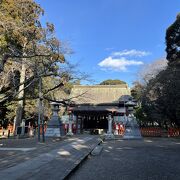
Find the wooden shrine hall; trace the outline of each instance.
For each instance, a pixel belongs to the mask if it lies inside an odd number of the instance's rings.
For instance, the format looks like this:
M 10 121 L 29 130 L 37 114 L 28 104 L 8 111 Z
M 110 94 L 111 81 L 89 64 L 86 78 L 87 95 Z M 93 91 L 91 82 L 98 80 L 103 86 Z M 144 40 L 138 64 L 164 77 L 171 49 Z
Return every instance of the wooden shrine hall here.
M 74 102 L 74 105 L 70 107 L 70 109 L 76 120 L 76 124 L 77 130 L 80 134 L 86 131 L 92 132 L 95 131 L 99 133 L 99 134 L 107 132 L 109 127 L 108 120 L 110 116 L 112 120 L 112 123 L 117 123 L 124 120 L 124 118 L 127 113 L 127 107 L 125 103 L 129 100 L 130 96 L 130 90 L 127 84 L 123 84 L 121 85 L 100 85 L 88 86 L 76 85 L 72 88 L 71 95 L 70 95 Z

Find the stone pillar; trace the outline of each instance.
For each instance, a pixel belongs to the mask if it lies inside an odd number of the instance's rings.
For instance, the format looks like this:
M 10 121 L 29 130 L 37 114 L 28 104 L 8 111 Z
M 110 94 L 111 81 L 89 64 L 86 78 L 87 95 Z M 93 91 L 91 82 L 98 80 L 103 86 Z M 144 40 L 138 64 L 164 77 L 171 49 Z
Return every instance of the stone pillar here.
M 73 116 L 72 112 L 69 116 L 69 126 L 67 135 L 72 136 L 73 135 L 72 128 Z
M 80 130 L 81 126 L 80 125 L 82 116 L 78 116 L 77 119 L 77 134 L 80 134 L 82 132 Z
M 21 128 L 21 135 L 24 136 L 25 134 L 25 119 L 22 119 Z
M 112 132 L 112 121 L 113 119 L 111 114 L 109 114 L 108 117 L 108 130 L 106 135 L 105 136 L 106 139 L 113 139 L 114 138 L 114 134 Z
M 82 116 L 80 123 L 80 134 L 83 134 L 83 125 L 85 116 Z
M 76 120 L 75 118 L 76 126 L 76 134 L 78 134 L 78 115 L 76 115 Z
M 111 134 L 112 134 L 112 118 L 110 113 L 108 116 L 108 132 L 106 133 Z

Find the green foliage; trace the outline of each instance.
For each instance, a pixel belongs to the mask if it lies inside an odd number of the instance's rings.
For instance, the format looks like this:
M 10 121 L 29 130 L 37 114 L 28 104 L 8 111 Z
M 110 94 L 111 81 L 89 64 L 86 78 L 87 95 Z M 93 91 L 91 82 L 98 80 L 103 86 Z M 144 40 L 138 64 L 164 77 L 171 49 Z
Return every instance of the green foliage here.
M 39 64 L 34 62 L 38 61 L 42 61 L 42 58 L 46 59 L 43 65 L 49 65 L 51 60 L 51 66 L 55 61 L 64 62 L 64 57 L 61 52 L 60 49 L 61 44 L 58 40 L 54 35 L 54 25 L 48 22 L 45 28 L 41 26 L 40 17 L 44 12 L 42 8 L 36 3 L 32 0 L 1 0 L 0 11 L 1 14 L 0 19 L 0 54 L 1 72 L 3 69 L 3 65 L 6 63 L 7 59 L 11 58 L 14 60 L 21 61 L 27 64 L 32 63 L 37 65 Z
M 43 14 L 43 10 L 36 3 L 31 0 L 3 0 L 1 1 L 0 10 L 1 15 L 0 18 L 0 35 L 1 33 L 0 42 L 0 53 L 2 57 L 1 62 L 5 63 L 6 58 L 13 57 L 19 57 L 23 55 L 24 47 L 26 45 L 30 47 L 34 46 L 33 45 L 33 41 L 41 39 L 43 34 L 42 35 L 41 25 L 39 20 L 39 16 Z
M 55 36 L 55 29 L 53 24 L 47 23 L 45 27 L 41 26 L 40 18 L 44 13 L 43 9 L 33 0 L 1 0 L 0 3 L 0 68 L 1 75 L 0 83 L 0 103 L 5 107 L 7 107 L 7 113 L 6 117 L 10 120 L 14 118 L 17 106 L 17 102 L 25 102 L 24 106 L 25 110 L 24 117 L 29 118 L 37 113 L 36 102 L 39 95 L 38 84 L 39 78 L 49 81 L 43 83 L 46 89 L 43 89 L 43 93 L 48 97 L 50 96 L 50 91 L 63 86 L 68 79 L 64 74 L 60 72 L 60 63 L 64 63 L 65 59 L 63 54 L 61 52 L 61 43 Z M 20 80 L 23 75 L 25 77 L 22 83 Z M 24 71 L 22 71 L 22 66 L 25 65 Z M 7 65 L 10 61 L 13 65 Z M 20 92 L 23 92 L 21 96 L 19 96 Z
M 115 80 L 109 79 L 107 80 L 106 80 L 100 83 L 100 85 L 115 85 L 126 84 L 126 82 L 116 79 Z
M 167 59 L 169 62 L 169 64 L 175 64 L 173 63 L 177 64 L 175 65 L 180 64 L 180 12 L 177 16 L 177 17 L 174 23 L 167 29 L 166 34 L 166 45 Z
M 144 111 L 142 107 L 138 107 L 135 111 L 135 115 L 140 126 L 146 125 L 147 121 L 148 122 L 146 114 L 145 115 Z
M 138 101 L 141 102 L 141 96 L 144 88 L 142 84 L 139 82 L 137 81 L 133 83 L 133 87 L 131 89 L 131 96 Z
M 7 108 L 6 115 L 4 118 L 5 119 L 9 119 L 7 120 L 13 122 L 13 121 L 15 117 L 16 113 L 15 111 L 17 106 L 17 102 L 12 101 L 8 103 L 7 102 L 5 107 Z

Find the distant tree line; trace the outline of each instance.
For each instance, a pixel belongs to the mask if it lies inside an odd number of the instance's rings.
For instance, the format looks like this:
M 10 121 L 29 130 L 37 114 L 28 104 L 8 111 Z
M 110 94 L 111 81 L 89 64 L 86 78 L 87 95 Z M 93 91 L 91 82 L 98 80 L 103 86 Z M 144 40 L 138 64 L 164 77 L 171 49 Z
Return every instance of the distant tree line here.
M 113 79 L 108 79 L 103 81 L 99 84 L 102 85 L 116 85 L 125 84 L 127 83 L 121 80 L 117 79 L 111 80 Z

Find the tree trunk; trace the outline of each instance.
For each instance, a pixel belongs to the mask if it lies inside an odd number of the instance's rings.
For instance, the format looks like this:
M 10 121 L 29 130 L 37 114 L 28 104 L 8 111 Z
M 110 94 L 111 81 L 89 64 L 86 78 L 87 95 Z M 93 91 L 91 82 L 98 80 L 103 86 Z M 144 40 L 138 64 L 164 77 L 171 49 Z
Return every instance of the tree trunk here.
M 22 100 L 19 100 L 18 103 L 16 113 L 16 118 L 15 129 L 18 125 L 19 127 L 22 121 L 22 119 L 24 108 L 24 100 L 23 98 L 25 93 L 24 92 L 25 84 L 24 84 L 26 77 L 26 68 L 24 63 L 22 63 L 22 66 L 20 76 L 20 83 L 21 85 L 19 87 L 19 91 L 18 98 L 22 98 Z

